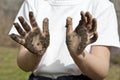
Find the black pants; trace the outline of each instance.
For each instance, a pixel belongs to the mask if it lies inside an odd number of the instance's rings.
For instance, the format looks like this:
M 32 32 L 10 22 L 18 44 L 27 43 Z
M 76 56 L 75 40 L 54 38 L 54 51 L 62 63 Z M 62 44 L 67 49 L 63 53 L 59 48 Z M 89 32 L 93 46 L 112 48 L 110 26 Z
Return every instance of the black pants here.
M 66 76 L 61 76 L 55 79 L 49 78 L 50 77 L 38 76 L 34 76 L 32 73 L 29 78 L 29 80 L 91 80 L 91 79 L 84 75 L 72 76 L 74 75 Z

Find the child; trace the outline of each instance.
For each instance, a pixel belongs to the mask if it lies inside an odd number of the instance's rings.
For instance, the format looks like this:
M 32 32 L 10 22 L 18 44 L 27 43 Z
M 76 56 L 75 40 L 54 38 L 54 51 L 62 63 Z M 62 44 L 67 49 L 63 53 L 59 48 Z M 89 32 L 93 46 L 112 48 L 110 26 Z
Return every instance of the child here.
M 109 63 L 110 55 L 110 48 L 114 46 L 115 47 L 120 47 L 120 46 L 117 29 L 117 24 L 116 15 L 113 4 L 107 0 L 25 0 L 18 14 L 13 27 L 12 28 L 9 34 L 13 40 L 14 40 L 20 44 L 21 44 L 20 51 L 18 55 L 17 60 L 18 65 L 22 70 L 27 71 L 31 71 L 32 73 L 30 77 L 29 76 L 29 80 L 50 80 L 54 79 L 59 80 L 90 80 L 92 79 L 97 80 L 101 80 L 105 78 L 109 70 L 109 66 L 110 62 Z

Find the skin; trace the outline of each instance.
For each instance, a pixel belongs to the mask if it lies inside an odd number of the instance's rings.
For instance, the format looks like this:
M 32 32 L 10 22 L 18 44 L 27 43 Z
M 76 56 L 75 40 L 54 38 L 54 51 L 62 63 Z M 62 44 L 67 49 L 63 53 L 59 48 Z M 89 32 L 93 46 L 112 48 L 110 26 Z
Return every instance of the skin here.
M 72 18 L 68 17 L 66 21 L 66 44 L 70 53 L 70 54 L 74 61 L 78 66 L 83 73 L 85 75 L 86 75 L 94 80 L 103 80 L 106 76 L 108 73 L 109 68 L 109 64 L 110 54 L 109 47 L 105 46 L 92 46 L 90 52 L 91 53 L 89 53 L 84 50 L 86 46 L 96 41 L 98 37 L 97 30 L 96 32 L 97 27 L 97 23 L 96 19 L 92 18 L 92 16 L 89 12 L 83 13 L 85 12 L 81 12 L 81 19 L 78 25 L 74 31 L 72 28 Z M 32 12 L 30 12 L 29 15 L 30 21 L 32 28 L 30 28 L 30 27 L 22 17 L 19 17 L 19 20 L 25 30 L 25 32 L 21 29 L 18 23 L 14 23 L 15 27 L 20 35 L 21 36 L 19 36 L 15 34 L 11 34 L 10 37 L 18 43 L 21 44 L 20 51 L 18 55 L 17 61 L 18 65 L 22 70 L 27 71 L 32 71 L 36 68 L 50 43 L 49 41 L 50 37 L 48 27 L 48 20 L 46 17 L 43 21 L 43 31 L 40 30 L 34 17 Z
M 50 38 L 48 26 L 49 21 L 46 17 L 43 21 L 43 31 L 41 31 L 34 17 L 33 12 L 29 12 L 29 17 L 32 28 L 30 28 L 30 24 L 29 26 L 21 15 L 19 18 L 18 18 L 24 30 L 22 30 L 22 29 L 18 23 L 14 23 L 14 25 L 16 29 L 20 35 L 21 36 L 19 36 L 15 34 L 14 33 L 10 35 L 11 38 L 18 43 L 21 44 L 20 51 L 18 55 L 17 62 L 19 67 L 25 71 L 33 71 L 37 66 L 41 58 L 44 54 L 46 50 L 49 45 Z
M 108 74 L 109 66 L 110 54 L 109 47 L 105 46 L 98 46 L 100 45 L 92 46 L 90 52 L 91 53 L 89 53 L 85 51 L 84 50 L 87 45 L 92 43 L 96 41 L 98 37 L 97 30 L 96 32 L 97 27 L 97 23 L 96 19 L 92 18 L 92 16 L 89 12 L 83 13 L 85 12 L 81 12 L 81 19 L 78 25 L 74 31 L 73 32 L 72 25 L 72 18 L 68 17 L 66 23 L 66 29 L 67 27 L 66 34 L 66 43 L 71 56 L 80 69 L 83 73 L 83 74 L 88 76 L 89 77 L 94 80 L 103 80 L 106 76 Z
M 30 12 L 29 15 L 30 22 L 32 27 L 32 30 L 30 27 L 26 22 L 22 16 L 21 16 L 18 18 L 20 22 L 22 25 L 22 26 L 26 32 L 24 32 L 18 23 L 14 23 L 14 25 L 16 29 L 20 35 L 21 36 L 19 36 L 15 34 L 14 33 L 10 35 L 11 38 L 17 42 L 22 45 L 26 48 L 32 53 L 38 55 L 42 55 L 44 54 L 46 50 L 49 45 L 49 41 L 50 37 L 48 27 L 48 20 L 46 17 L 43 21 L 43 33 L 39 28 L 39 26 L 38 26 L 36 21 L 35 20 L 33 13 L 34 12 Z
M 95 18 L 93 20 L 91 14 L 88 12 L 87 11 L 85 15 L 84 12 L 81 12 L 81 20 L 80 20 L 78 25 L 74 31 L 73 32 L 72 25 L 72 18 L 68 17 L 66 21 L 66 29 L 67 27 L 66 34 L 66 42 L 68 49 L 71 54 L 73 53 L 78 54 L 78 55 L 82 53 L 87 45 L 92 43 L 96 41 L 98 37 L 97 30 L 96 32 L 97 26 L 97 22 Z

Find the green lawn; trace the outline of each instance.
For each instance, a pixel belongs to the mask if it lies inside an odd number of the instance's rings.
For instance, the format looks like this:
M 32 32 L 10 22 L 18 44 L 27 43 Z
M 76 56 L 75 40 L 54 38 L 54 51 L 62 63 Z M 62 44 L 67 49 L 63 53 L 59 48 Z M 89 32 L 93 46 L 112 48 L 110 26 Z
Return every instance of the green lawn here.
M 27 80 L 30 73 L 23 72 L 23 71 L 19 69 L 16 63 L 16 58 L 18 51 L 18 49 L 12 48 L 0 47 L 0 80 Z M 107 78 L 104 80 L 120 80 L 120 66 L 111 65 L 109 74 Z
M 105 80 L 120 80 L 120 65 L 111 65 L 110 68 L 109 74 Z
M 28 76 L 30 73 L 23 72 L 23 71 L 19 69 L 16 63 L 16 58 L 18 51 L 18 49 L 8 48 L 6 48 L 0 47 L 0 80 L 27 80 L 28 78 Z

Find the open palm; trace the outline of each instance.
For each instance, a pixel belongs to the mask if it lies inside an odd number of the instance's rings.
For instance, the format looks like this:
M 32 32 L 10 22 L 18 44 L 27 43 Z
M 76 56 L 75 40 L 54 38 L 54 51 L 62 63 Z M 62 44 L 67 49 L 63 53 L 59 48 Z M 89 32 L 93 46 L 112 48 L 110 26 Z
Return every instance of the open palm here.
M 91 14 L 89 12 L 83 13 L 85 12 L 81 12 L 81 19 L 78 25 L 74 31 L 73 32 L 72 25 L 72 18 L 68 17 L 66 23 L 66 29 L 67 27 L 66 34 L 66 42 L 69 52 L 72 53 L 81 54 L 84 50 L 87 45 L 92 43 L 96 41 L 98 37 L 97 30 L 96 32 L 97 26 L 97 22 L 95 18 L 92 18 Z
M 14 23 L 14 25 L 16 29 L 20 35 L 21 36 L 14 34 L 14 33 L 9 36 L 18 43 L 22 45 L 26 48 L 31 52 L 34 54 L 38 54 L 42 55 L 44 54 L 46 50 L 49 45 L 49 41 L 50 37 L 48 27 L 48 20 L 46 17 L 43 21 L 43 31 L 41 31 L 34 17 L 33 12 L 29 12 L 29 15 L 30 23 L 32 27 L 32 28 L 29 27 L 31 26 L 27 24 L 27 23 L 21 15 L 19 18 L 18 18 L 23 28 L 22 30 L 21 26 L 17 23 Z

